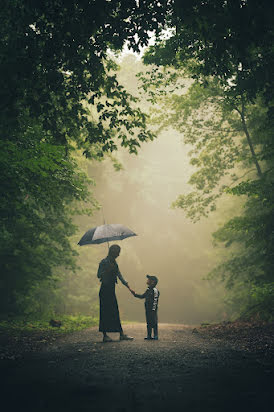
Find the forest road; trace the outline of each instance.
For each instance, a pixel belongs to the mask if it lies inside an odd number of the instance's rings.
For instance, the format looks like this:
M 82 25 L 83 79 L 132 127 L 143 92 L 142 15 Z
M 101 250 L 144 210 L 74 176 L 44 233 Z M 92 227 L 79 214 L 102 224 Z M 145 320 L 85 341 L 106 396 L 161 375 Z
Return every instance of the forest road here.
M 112 334 L 117 341 L 103 344 L 96 327 L 61 337 L 39 352 L 26 354 L 17 360 L 2 360 L 1 387 L 1 404 L 5 403 L 4 411 L 94 411 L 124 412 L 153 411 L 242 411 L 274 411 L 273 392 L 273 364 L 271 360 L 259 359 L 258 355 L 234 349 L 224 342 L 200 337 L 198 333 L 192 333 L 193 327 L 181 325 L 159 324 L 160 341 L 144 341 L 146 326 L 142 324 L 125 324 L 125 332 L 134 337 L 134 341 L 118 342 L 118 335 Z

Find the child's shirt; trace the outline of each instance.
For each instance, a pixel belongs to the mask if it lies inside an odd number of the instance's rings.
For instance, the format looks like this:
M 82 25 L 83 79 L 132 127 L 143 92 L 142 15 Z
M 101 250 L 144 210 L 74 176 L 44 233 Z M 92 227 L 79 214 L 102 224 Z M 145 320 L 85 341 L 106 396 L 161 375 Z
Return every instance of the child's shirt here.
M 158 307 L 159 296 L 160 294 L 157 288 L 156 287 L 152 288 L 153 287 L 148 287 L 144 294 L 136 294 L 135 292 L 134 296 L 141 299 L 145 299 L 145 306 L 147 310 L 156 311 L 157 311 Z

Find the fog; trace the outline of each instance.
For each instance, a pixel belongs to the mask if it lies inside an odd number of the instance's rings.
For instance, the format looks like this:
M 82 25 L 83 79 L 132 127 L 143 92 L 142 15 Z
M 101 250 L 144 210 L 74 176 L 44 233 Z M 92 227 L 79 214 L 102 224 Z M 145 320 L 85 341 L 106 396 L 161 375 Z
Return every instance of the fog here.
M 97 181 L 93 193 L 103 209 L 97 212 L 92 216 L 81 219 L 80 231 L 103 223 L 103 213 L 107 223 L 122 223 L 139 235 L 116 243 L 121 246 L 121 255 L 117 260 L 122 274 L 136 292 L 141 293 L 146 290 L 146 274 L 156 275 L 159 280 L 158 287 L 160 292 L 159 311 L 159 322 L 190 323 L 194 324 L 207 321 L 215 321 L 224 319 L 225 315 L 223 304 L 223 290 L 221 286 L 203 279 L 215 263 L 215 256 L 211 241 L 211 234 L 217 227 L 217 219 L 213 216 L 195 224 L 186 219 L 182 210 L 171 208 L 171 204 L 179 194 L 188 192 L 192 189 L 187 183 L 193 170 L 187 155 L 189 148 L 182 143 L 182 137 L 172 129 L 161 133 L 159 137 L 152 142 L 143 144 L 137 156 L 128 154 L 123 148 L 117 152 L 117 159 L 123 164 L 123 170 L 115 171 L 110 158 L 98 164 L 91 164 L 88 168 L 88 174 Z M 133 297 L 120 282 L 116 288 L 121 318 L 123 320 L 144 321 L 144 302 Z M 80 265 L 89 253 L 93 264 L 98 263 L 107 253 L 107 244 L 83 246 L 80 250 Z M 136 81 L 134 74 L 127 71 L 126 77 L 129 86 L 136 91 Z M 96 272 L 91 268 L 90 275 L 96 279 Z

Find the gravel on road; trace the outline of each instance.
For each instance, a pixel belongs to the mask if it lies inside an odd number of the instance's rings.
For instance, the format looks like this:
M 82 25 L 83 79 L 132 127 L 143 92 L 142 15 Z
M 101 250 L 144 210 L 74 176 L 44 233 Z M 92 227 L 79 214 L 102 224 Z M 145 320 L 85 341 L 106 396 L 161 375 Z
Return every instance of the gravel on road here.
M 255 352 L 248 352 L 235 347 L 228 342 L 211 339 L 194 332 L 192 326 L 164 324 L 159 325 L 160 341 L 144 341 L 146 328 L 145 324 L 130 324 L 125 326 L 125 332 L 134 337 L 133 341 L 119 341 L 118 334 L 110 334 L 116 341 L 102 344 L 102 335 L 94 328 L 63 336 L 48 344 L 38 351 L 26 353 L 16 360 L 1 359 L 1 383 L 2 401 L 7 405 L 5 410 L 12 411 L 95 411 L 123 412 L 160 411 L 242 411 L 274 411 L 273 392 L 273 359 L 261 357 Z

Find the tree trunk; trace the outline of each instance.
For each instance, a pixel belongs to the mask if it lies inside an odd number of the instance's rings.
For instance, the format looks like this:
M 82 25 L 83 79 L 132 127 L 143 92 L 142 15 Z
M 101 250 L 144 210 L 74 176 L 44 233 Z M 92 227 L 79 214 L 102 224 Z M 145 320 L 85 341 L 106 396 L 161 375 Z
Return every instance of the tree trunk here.
M 249 145 L 252 157 L 253 160 L 257 170 L 257 173 L 260 178 L 262 177 L 262 173 L 261 168 L 257 159 L 257 158 L 249 132 L 246 124 L 245 115 L 245 109 L 243 99 L 242 100 L 242 106 L 241 110 L 236 107 L 236 109 L 240 115 L 243 128 L 245 134 Z

